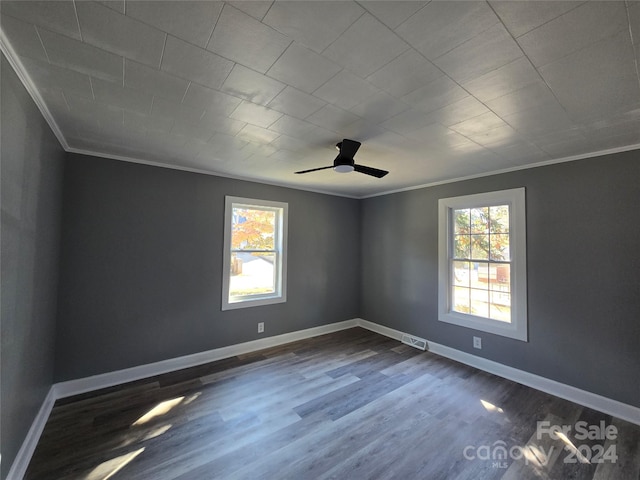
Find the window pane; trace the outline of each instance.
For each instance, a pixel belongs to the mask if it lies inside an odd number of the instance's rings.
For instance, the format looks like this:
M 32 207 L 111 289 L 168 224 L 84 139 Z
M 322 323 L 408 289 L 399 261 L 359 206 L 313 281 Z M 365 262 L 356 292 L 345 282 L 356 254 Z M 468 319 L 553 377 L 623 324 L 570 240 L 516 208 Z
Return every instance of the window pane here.
M 490 237 L 490 254 L 492 260 L 510 260 L 509 241 L 509 234 L 491 234 Z
M 230 297 L 249 295 L 266 294 L 275 292 L 275 277 L 276 253 L 246 253 L 238 252 L 232 254 L 231 263 L 230 287 L 229 292 Z
M 492 291 L 490 294 L 491 301 L 490 308 L 490 318 L 501 321 L 510 322 L 511 320 L 511 297 L 509 293 L 496 292 Z
M 461 210 L 454 210 L 453 217 L 454 215 L 454 234 L 466 234 L 470 233 L 470 209 L 463 209 Z
M 509 233 L 509 205 L 490 206 L 490 233 Z
M 464 313 L 470 313 L 470 289 L 462 287 L 453 287 L 453 310 L 457 312 Z
M 459 286 L 469 287 L 470 281 L 469 272 L 470 274 L 470 266 L 469 262 L 454 261 L 453 265 L 454 285 Z
M 498 292 L 510 292 L 510 265 L 506 264 L 497 264 L 492 266 L 495 270 L 495 275 L 491 276 L 490 281 L 490 290 Z
M 471 233 L 489 233 L 489 207 L 482 207 L 480 208 L 474 208 L 470 210 L 471 214 Z
M 488 289 L 488 263 L 484 262 L 471 262 L 470 281 L 470 286 L 473 288 Z
M 276 212 L 272 210 L 253 209 L 238 207 L 233 207 L 232 234 L 232 249 L 257 250 L 274 250 L 275 240 Z
M 495 278 L 496 274 L 495 265 L 483 262 L 479 262 L 477 270 L 477 282 L 472 283 L 472 287 L 478 288 L 489 289 L 489 284 L 492 278 Z
M 487 290 L 471 289 L 471 314 L 487 318 L 489 317 L 489 291 Z
M 471 259 L 485 260 L 489 258 L 489 235 L 471 235 Z
M 470 235 L 454 235 L 454 258 L 462 258 L 466 259 L 470 258 Z

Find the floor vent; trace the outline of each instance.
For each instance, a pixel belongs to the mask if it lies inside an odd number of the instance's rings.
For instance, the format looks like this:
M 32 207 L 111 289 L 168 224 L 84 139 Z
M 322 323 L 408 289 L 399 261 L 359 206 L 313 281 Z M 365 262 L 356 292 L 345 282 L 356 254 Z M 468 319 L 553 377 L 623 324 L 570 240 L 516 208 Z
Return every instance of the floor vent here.
M 427 343 L 426 339 L 422 339 L 422 338 L 407 334 L 403 334 L 401 339 L 402 343 L 412 346 L 421 350 L 426 350 Z

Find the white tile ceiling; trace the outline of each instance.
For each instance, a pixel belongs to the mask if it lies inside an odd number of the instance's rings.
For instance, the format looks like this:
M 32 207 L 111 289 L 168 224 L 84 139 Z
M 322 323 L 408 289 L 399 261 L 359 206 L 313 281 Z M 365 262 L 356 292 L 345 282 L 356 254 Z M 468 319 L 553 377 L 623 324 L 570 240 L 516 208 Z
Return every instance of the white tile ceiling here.
M 83 1 L 1 1 L 2 48 L 45 113 L 65 148 L 98 155 L 197 170 L 359 197 L 403 188 L 613 150 L 634 149 L 640 147 L 640 1 L 357 1 Z M 359 174 L 340 175 L 330 170 L 295 176 L 294 171 L 331 164 L 336 154 L 334 144 L 345 137 L 363 142 L 355 161 L 391 172 L 381 180 Z

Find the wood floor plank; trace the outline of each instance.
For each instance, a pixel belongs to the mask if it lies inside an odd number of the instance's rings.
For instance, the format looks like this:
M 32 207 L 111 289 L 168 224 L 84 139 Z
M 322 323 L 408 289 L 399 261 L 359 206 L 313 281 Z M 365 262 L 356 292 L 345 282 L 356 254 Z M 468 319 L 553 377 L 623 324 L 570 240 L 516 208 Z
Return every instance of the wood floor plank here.
M 615 453 L 618 457 L 616 463 L 606 462 L 598 463 L 593 480 L 602 480 L 629 479 L 640 480 L 640 430 L 635 425 L 620 419 L 614 418 L 611 424 L 617 428 L 619 439 L 607 439 L 604 445 L 605 452 L 610 449 L 615 449 Z
M 412 347 L 358 327 L 121 385 L 56 402 L 27 471 L 26 480 L 124 479 L 128 480 L 287 479 L 393 479 L 518 480 L 537 479 L 640 480 L 640 427 L 567 401 Z M 538 421 L 554 425 L 597 424 L 615 425 L 620 435 L 614 440 L 581 440 L 573 430 L 565 439 L 538 436 Z M 566 463 L 568 443 L 590 451 L 615 447 L 618 457 L 616 462 Z M 499 446 L 525 450 L 528 456 L 501 458 Z M 546 464 L 539 462 L 540 449 L 556 448 Z M 491 455 L 483 457 L 483 448 Z
M 416 406 L 409 392 L 421 389 L 424 384 L 415 381 L 411 389 L 405 385 L 344 416 L 321 429 L 317 430 L 312 436 L 305 436 L 285 446 L 274 455 L 264 456 L 252 465 L 234 472 L 234 478 L 249 478 L 259 471 L 264 478 L 312 478 L 324 469 L 331 468 L 337 461 L 349 457 L 354 451 L 367 445 L 377 437 L 386 428 L 392 429 L 397 417 L 402 418 L 414 413 Z M 325 414 L 321 409 L 312 415 Z

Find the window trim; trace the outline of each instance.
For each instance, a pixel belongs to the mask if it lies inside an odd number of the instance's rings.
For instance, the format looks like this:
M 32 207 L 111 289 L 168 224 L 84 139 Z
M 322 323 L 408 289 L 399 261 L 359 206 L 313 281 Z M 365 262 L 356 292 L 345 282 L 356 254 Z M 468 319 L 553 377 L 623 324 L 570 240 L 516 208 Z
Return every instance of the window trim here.
M 288 203 L 273 201 L 232 196 L 225 196 L 223 256 L 222 303 L 222 311 L 281 303 L 287 302 L 287 248 L 288 226 Z M 279 211 L 275 241 L 276 260 L 276 292 L 272 294 L 253 295 L 242 298 L 230 299 L 230 292 L 231 264 L 232 250 L 231 241 L 233 212 L 233 208 L 238 205 L 260 208 L 275 209 Z
M 438 274 L 438 320 L 444 322 L 506 337 L 526 342 L 528 342 L 526 243 L 526 222 L 525 187 L 513 189 L 453 197 L 439 199 L 439 213 L 438 228 L 439 234 L 438 249 L 439 253 Z M 452 235 L 453 209 L 480 207 L 509 204 L 511 268 L 511 322 L 509 323 L 451 310 L 451 298 L 452 294 L 451 283 L 450 258 L 453 247 Z

